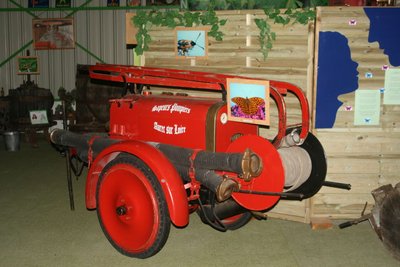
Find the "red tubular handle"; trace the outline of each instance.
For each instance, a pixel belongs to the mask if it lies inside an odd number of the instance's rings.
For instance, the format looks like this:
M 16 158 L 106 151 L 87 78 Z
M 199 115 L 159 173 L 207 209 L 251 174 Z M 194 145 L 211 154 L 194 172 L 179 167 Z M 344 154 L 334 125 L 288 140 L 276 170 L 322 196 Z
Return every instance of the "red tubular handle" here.
M 305 140 L 308 134 L 309 130 L 309 119 L 310 121 L 309 105 L 306 97 L 302 90 L 298 87 L 293 84 L 285 82 L 277 81 L 270 81 L 271 86 L 278 88 L 279 89 L 281 93 L 285 93 L 288 91 L 294 94 L 298 99 L 299 100 L 302 114 L 301 129 L 300 135 L 301 143 Z
M 208 90 L 221 91 L 224 99 L 227 78 L 238 78 L 255 79 L 251 78 L 237 76 L 202 72 L 181 70 L 161 68 L 142 67 L 122 65 L 102 64 L 97 64 L 89 68 L 90 78 L 119 82 L 156 85 L 169 86 L 185 88 L 204 89 Z M 275 146 L 279 145 L 281 140 L 286 134 L 287 125 L 286 124 L 286 106 L 283 97 L 288 91 L 294 94 L 298 99 L 300 103 L 302 115 L 300 138 L 302 143 L 307 136 L 309 131 L 309 122 L 310 118 L 308 101 L 301 89 L 293 84 L 285 82 L 270 80 L 270 92 L 271 96 L 275 101 L 277 105 L 279 113 L 279 127 L 278 134 L 274 143 Z
M 273 142 L 274 147 L 278 148 L 280 146 L 281 142 L 281 141 L 286 134 L 287 124 L 286 126 L 287 121 L 286 116 L 286 105 L 283 97 L 281 93 L 275 88 L 271 86 L 270 89 L 270 94 L 277 106 L 279 119 L 278 117 L 279 123 L 278 128 L 278 132 Z

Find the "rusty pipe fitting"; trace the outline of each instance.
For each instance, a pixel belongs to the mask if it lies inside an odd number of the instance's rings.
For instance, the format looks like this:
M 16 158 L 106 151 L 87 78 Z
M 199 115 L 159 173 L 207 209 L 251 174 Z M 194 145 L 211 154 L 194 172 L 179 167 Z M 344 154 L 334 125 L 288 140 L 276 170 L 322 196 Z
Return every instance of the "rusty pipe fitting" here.
M 262 171 L 263 167 L 262 159 L 255 153 L 253 152 L 248 148 L 244 152 L 241 164 L 242 169 L 243 173 L 242 174 L 242 178 L 247 182 L 251 181 L 251 179 L 260 175 Z
M 239 185 L 235 180 L 231 179 L 226 176 L 224 176 L 222 181 L 217 188 L 216 192 L 215 192 L 217 200 L 220 202 L 224 201 L 231 197 L 231 196 L 233 192 L 237 192 L 239 189 Z

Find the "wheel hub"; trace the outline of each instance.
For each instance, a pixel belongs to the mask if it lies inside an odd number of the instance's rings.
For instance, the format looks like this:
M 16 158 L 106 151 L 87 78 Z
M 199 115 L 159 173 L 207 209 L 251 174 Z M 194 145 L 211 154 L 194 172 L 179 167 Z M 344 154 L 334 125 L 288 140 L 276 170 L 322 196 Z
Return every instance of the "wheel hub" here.
M 121 216 L 126 215 L 127 211 L 127 209 L 125 205 L 121 206 L 120 206 L 116 208 L 116 212 L 118 216 Z

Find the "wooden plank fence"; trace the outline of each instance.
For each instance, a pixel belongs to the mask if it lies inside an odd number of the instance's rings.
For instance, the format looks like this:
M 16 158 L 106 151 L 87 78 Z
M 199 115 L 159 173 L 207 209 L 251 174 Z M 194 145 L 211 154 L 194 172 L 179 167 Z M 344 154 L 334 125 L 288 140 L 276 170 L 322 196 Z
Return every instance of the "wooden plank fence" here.
M 266 62 L 260 52 L 258 36 L 260 32 L 254 22 L 254 18 L 265 18 L 262 10 L 217 11 L 217 17 L 229 20 L 221 29 L 224 34 L 224 40 L 219 42 L 209 37 L 208 58 L 204 59 L 189 58 L 185 59 L 177 59 L 174 53 L 175 39 L 174 30 L 162 27 L 152 27 L 150 33 L 152 40 L 149 51 L 145 52 L 143 59 L 146 66 L 195 70 L 287 81 L 302 87 L 309 100 L 312 113 L 315 114 L 316 78 L 318 74 L 315 63 L 319 57 L 316 51 L 319 31 L 338 31 L 348 39 L 352 57 L 359 65 L 359 88 L 378 89 L 384 86 L 384 73 L 381 69 L 382 64 L 390 64 L 377 43 L 368 43 L 369 21 L 361 7 L 318 7 L 316 24 L 272 25 L 272 30 L 276 32 L 277 38 Z M 352 184 L 352 190 L 348 191 L 331 188 L 324 188 L 311 199 L 303 201 L 281 201 L 269 214 L 276 217 L 305 222 L 309 222 L 312 218 L 327 218 L 338 219 L 358 217 L 365 203 L 369 203 L 369 210 L 374 203 L 370 191 L 387 183 L 395 184 L 400 180 L 398 175 L 400 154 L 400 133 L 399 129 L 400 107 L 382 105 L 380 126 L 366 127 L 354 126 L 354 110 L 346 110 L 345 106 L 355 106 L 355 92 L 340 96 L 343 106 L 339 109 L 334 127 L 330 129 L 311 129 L 323 145 L 327 156 L 328 166 L 327 180 Z M 300 120 L 300 112 L 296 100 L 288 98 L 289 122 Z M 261 135 L 268 137 L 274 136 L 275 130 L 273 125 L 270 129 L 261 129 Z M 277 115 L 274 111 L 274 103 L 271 103 L 272 125 L 277 119 Z M 349 19 L 357 19 L 357 26 L 349 27 Z M 374 78 L 365 78 L 364 73 L 374 71 Z

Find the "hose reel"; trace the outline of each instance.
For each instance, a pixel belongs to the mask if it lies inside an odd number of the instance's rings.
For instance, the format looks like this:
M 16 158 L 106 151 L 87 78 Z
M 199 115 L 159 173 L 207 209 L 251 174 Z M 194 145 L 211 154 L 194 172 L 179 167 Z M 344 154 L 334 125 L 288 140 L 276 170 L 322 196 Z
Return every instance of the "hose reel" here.
M 278 151 L 281 157 L 285 172 L 285 192 L 289 192 L 294 190 L 301 186 L 305 182 L 307 181 L 310 176 L 312 168 L 312 162 L 310 157 L 306 150 L 300 147 L 295 146 L 291 147 L 278 148 Z

